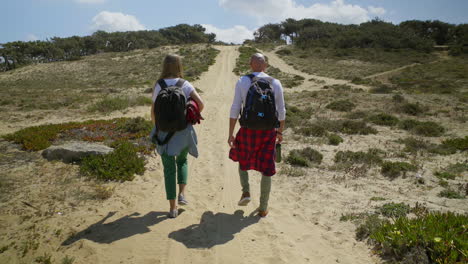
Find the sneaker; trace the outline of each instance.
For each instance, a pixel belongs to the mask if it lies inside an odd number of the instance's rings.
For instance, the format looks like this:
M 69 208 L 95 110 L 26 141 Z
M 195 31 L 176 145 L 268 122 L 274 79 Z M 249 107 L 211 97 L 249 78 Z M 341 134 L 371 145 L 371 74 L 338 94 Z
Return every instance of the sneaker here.
M 268 210 L 259 210 L 257 216 L 258 214 L 258 216 L 263 218 L 267 216 L 268 212 Z
M 241 206 L 245 206 L 251 201 L 250 194 L 249 192 L 243 192 L 243 193 L 240 200 L 239 199 L 238 205 Z
M 177 209 L 169 211 L 168 218 L 176 218 L 178 215 L 178 210 Z
M 183 194 L 179 194 L 178 199 L 178 204 L 181 205 L 187 205 L 188 203 L 188 202 L 185 198 Z

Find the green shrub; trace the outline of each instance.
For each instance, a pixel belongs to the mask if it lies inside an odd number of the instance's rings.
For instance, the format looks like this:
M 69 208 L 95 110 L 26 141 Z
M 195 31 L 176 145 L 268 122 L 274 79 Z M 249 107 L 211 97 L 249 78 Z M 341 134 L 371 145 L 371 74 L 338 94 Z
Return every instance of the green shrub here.
M 324 127 L 317 124 L 311 124 L 306 126 L 295 130 L 297 132 L 305 136 L 309 136 L 320 137 L 325 136 L 327 133 L 326 129 Z
M 286 116 L 287 122 L 289 127 L 296 127 L 305 124 L 307 120 L 311 117 L 313 111 L 312 108 L 307 108 L 303 110 L 295 106 L 291 106 L 287 105 L 286 108 Z
M 348 100 L 337 100 L 339 101 L 334 101 L 328 104 L 326 107 L 327 108 L 335 111 L 348 112 L 355 108 L 356 106 L 356 105 Z
M 453 190 L 448 188 L 441 191 L 438 195 L 439 197 L 443 197 L 451 199 L 464 199 L 465 197 L 459 193 Z
M 309 147 L 299 150 L 292 150 L 289 154 L 286 160 L 289 164 L 294 165 L 305 167 L 310 167 L 314 164 L 320 164 L 323 158 L 323 155 L 319 152 Z
M 368 113 L 363 111 L 354 111 L 356 112 L 351 112 L 346 115 L 346 118 L 353 119 L 361 119 L 366 118 L 368 117 Z
M 333 134 L 328 135 L 328 144 L 331 145 L 337 146 L 338 145 L 344 141 L 343 138 L 336 134 L 332 133 Z
M 130 107 L 130 101 L 128 97 L 108 97 L 99 101 L 88 107 L 88 111 L 93 112 L 109 113 L 113 111 L 122 110 L 126 109 L 126 108 Z
M 364 122 L 362 121 L 344 120 L 341 124 L 341 128 L 339 132 L 341 132 L 345 134 L 355 134 L 364 135 L 373 134 L 377 134 L 377 130 L 376 129 L 369 126 Z
M 425 141 L 411 137 L 403 139 L 401 139 L 397 142 L 402 143 L 406 146 L 405 147 L 402 151 L 415 153 L 419 151 L 426 150 L 429 148 L 429 143 L 426 141 Z
M 453 148 L 457 150 L 464 151 L 468 150 L 468 136 L 463 137 L 465 138 L 455 138 L 444 140 L 441 144 L 450 148 Z
M 378 210 L 379 213 L 386 217 L 392 218 L 396 218 L 406 216 L 410 211 L 410 206 L 403 203 L 396 203 L 390 202 L 392 203 L 387 203 L 381 206 Z
M 429 152 L 440 155 L 449 155 L 454 154 L 457 152 L 456 148 L 454 148 L 450 146 L 441 144 L 439 145 L 431 144 L 429 147 Z
M 153 123 L 141 117 L 137 117 L 135 118 L 127 119 L 119 128 L 126 132 L 133 133 L 138 133 L 142 132 L 146 134 L 149 134 L 153 126 Z
M 395 89 L 396 88 L 386 85 L 382 84 L 378 86 L 370 89 L 370 92 L 376 94 L 388 94 L 392 93 Z
M 334 161 L 338 163 L 349 163 L 356 164 L 354 163 L 366 164 L 371 166 L 376 164 L 380 164 L 382 162 L 382 158 L 377 155 L 376 153 L 368 152 L 364 152 L 360 151 L 356 152 L 348 151 L 338 151 L 335 156 Z
M 283 49 L 285 48 L 281 49 L 277 51 L 276 50 L 276 54 L 281 55 L 291 55 L 292 53 L 292 51 L 288 49 Z
M 382 163 L 381 169 L 381 173 L 385 176 L 390 178 L 393 179 L 401 175 L 401 174 L 406 175 L 406 172 L 411 171 L 416 171 L 417 167 L 413 165 L 406 162 L 394 162 L 386 161 Z
M 145 164 L 144 159 L 138 156 L 136 147 L 130 142 L 121 142 L 114 151 L 105 155 L 99 155 L 86 157 L 82 162 L 80 166 L 80 172 L 85 175 L 96 178 L 100 180 L 125 181 L 130 181 L 134 179 L 135 174 L 143 174 L 145 170 Z
M 449 172 L 439 172 L 439 171 L 434 174 L 434 175 L 439 178 L 442 179 L 448 179 L 452 180 L 456 178 L 457 177 L 456 175 Z
M 153 103 L 152 98 L 145 96 L 139 96 L 135 98 L 134 106 L 135 105 L 141 106 L 148 105 L 152 105 Z
M 403 113 L 415 116 L 418 116 L 423 114 L 426 112 L 425 108 L 420 105 L 418 101 L 417 103 L 407 103 L 402 105 L 401 108 Z
M 411 132 L 418 135 L 430 137 L 435 137 L 440 136 L 445 132 L 445 128 L 438 124 L 432 121 L 422 122 L 415 120 L 411 119 L 407 119 L 400 122 L 400 128 Z
M 365 219 L 364 223 L 358 226 L 356 230 L 356 239 L 361 241 L 367 238 L 371 235 L 375 233 L 381 226 L 389 223 L 389 221 L 385 219 L 381 219 L 378 214 L 372 214 Z
M 450 212 L 443 213 L 439 212 L 432 212 L 416 218 L 399 217 L 393 223 L 385 222 L 376 222 L 371 225 L 366 222 L 364 225 L 369 231 L 370 242 L 376 245 L 381 255 L 385 255 L 403 263 L 423 263 L 425 262 L 408 262 L 415 257 L 413 252 L 419 252 L 424 256 L 418 256 L 429 260 L 425 263 L 442 263 L 450 264 L 461 263 L 466 260 L 467 245 L 466 241 L 466 225 L 468 218 L 466 215 L 461 215 Z M 418 248 L 424 250 L 416 251 Z
M 392 96 L 392 101 L 396 103 L 401 103 L 405 101 L 405 98 L 400 94 L 396 94 Z
M 370 200 L 373 201 L 383 201 L 387 199 L 383 197 L 379 197 L 377 196 L 375 197 L 371 197 Z
M 376 114 L 369 117 L 369 121 L 377 125 L 388 126 L 394 126 L 398 124 L 399 120 L 398 118 L 392 115 L 384 113 L 378 113 L 380 114 Z

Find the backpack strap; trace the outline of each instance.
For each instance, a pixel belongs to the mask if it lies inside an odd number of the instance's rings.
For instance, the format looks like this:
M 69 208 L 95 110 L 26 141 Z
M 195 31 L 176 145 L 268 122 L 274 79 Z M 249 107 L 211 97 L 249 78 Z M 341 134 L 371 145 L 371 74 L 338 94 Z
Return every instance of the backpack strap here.
M 163 80 L 165 79 L 160 79 L 156 82 L 160 85 L 161 89 L 167 88 L 168 87 L 165 81 Z
M 253 74 L 249 74 L 245 76 L 247 76 L 247 78 L 248 76 L 251 81 L 252 82 L 253 82 L 255 77 L 257 77 Z
M 179 79 L 175 85 L 176 86 L 182 88 L 182 87 L 185 82 L 185 80 L 181 78 L 179 78 Z

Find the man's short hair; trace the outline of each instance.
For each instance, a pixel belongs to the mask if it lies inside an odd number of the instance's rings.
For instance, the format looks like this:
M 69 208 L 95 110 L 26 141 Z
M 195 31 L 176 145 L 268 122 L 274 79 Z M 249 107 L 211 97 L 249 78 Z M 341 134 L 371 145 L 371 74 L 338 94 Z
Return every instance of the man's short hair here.
M 263 63 L 267 63 L 267 59 L 265 55 L 264 57 L 264 55 L 260 53 L 256 53 L 251 56 L 251 61 L 254 60 L 255 60 L 259 61 Z

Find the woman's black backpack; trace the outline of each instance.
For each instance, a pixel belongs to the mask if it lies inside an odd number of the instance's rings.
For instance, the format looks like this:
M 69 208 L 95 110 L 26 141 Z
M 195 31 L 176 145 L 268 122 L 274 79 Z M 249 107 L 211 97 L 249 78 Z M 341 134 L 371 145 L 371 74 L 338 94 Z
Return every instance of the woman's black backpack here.
M 246 75 L 250 78 L 251 82 L 242 111 L 240 121 L 240 126 L 256 130 L 270 130 L 279 126 L 277 115 L 275 100 L 275 96 L 271 85 L 272 79 L 271 77 L 257 77 L 251 73 L 250 75 Z
M 182 130 L 187 127 L 186 114 L 186 97 L 182 89 L 182 87 L 185 81 L 184 79 L 180 78 L 175 85 L 171 86 L 167 86 L 166 82 L 162 79 L 158 80 L 161 90 L 158 95 L 154 104 L 155 123 L 156 127 L 159 131 L 170 132 L 174 132 Z

